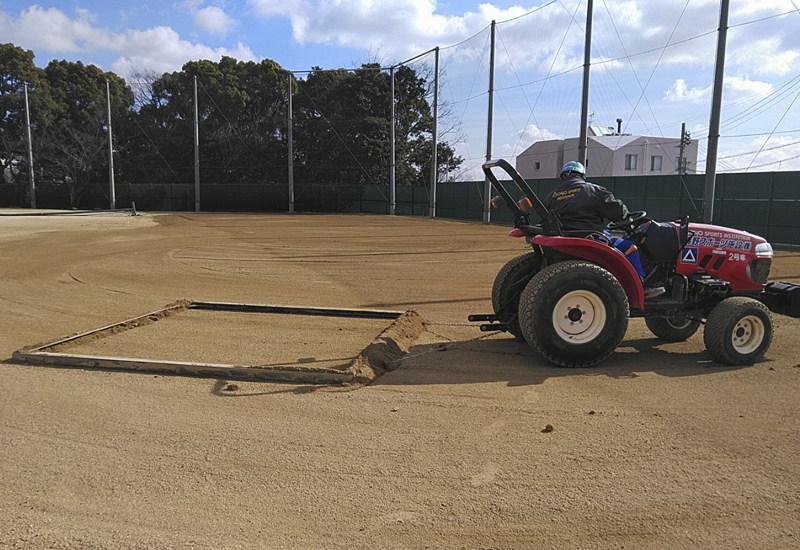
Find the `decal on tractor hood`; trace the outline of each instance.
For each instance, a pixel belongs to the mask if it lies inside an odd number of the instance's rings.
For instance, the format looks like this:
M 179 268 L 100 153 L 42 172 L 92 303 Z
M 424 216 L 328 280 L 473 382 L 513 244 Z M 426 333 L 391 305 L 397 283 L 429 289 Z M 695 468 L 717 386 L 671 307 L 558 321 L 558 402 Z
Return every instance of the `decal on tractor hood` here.
M 752 243 L 749 235 L 737 233 L 731 233 L 719 231 L 712 231 L 696 230 L 694 235 L 688 244 L 695 246 L 713 247 L 734 250 L 750 251 L 752 248 Z

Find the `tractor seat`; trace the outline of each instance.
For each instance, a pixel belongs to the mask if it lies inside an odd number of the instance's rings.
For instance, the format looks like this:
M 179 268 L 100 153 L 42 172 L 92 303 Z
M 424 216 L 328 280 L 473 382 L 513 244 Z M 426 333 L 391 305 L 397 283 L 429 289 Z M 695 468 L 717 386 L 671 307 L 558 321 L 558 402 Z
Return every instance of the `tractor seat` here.
M 647 230 L 646 235 L 639 247 L 648 263 L 674 263 L 677 259 L 680 250 L 682 246 L 679 239 L 678 228 L 671 222 L 663 223 L 652 222 Z

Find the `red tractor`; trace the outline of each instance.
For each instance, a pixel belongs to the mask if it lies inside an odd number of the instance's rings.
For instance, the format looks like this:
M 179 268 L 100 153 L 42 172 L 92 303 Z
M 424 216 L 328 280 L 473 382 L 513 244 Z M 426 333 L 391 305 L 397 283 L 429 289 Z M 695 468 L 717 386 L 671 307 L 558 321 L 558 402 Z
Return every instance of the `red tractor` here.
M 648 328 L 659 338 L 668 341 L 685 341 L 704 323 L 704 344 L 715 361 L 725 364 L 738 365 L 751 364 L 764 356 L 772 341 L 773 327 L 771 312 L 800 318 L 800 284 L 767 282 L 774 250 L 764 238 L 742 231 L 707 224 L 689 223 L 688 218 L 675 222 L 657 223 L 642 212 L 632 212 L 628 218 L 608 224 L 607 229 L 633 235 L 639 225 L 649 223 L 645 239 L 638 245 L 648 285 L 663 286 L 667 293 L 645 301 L 642 280 L 622 253 L 596 233 L 564 231 L 559 222 L 510 164 L 500 159 L 483 165 L 484 172 L 499 196 L 514 214 L 514 228 L 508 235 L 525 238 L 533 250 L 510 260 L 497 274 L 492 291 L 493 314 L 469 316 L 470 321 L 489 321 L 480 328 L 485 331 L 506 331 L 525 341 L 548 361 L 563 367 L 589 367 L 612 355 L 626 333 L 629 317 L 643 317 Z M 495 167 L 503 169 L 525 196 L 518 202 L 492 172 Z M 540 224 L 531 223 L 533 214 L 542 219 Z

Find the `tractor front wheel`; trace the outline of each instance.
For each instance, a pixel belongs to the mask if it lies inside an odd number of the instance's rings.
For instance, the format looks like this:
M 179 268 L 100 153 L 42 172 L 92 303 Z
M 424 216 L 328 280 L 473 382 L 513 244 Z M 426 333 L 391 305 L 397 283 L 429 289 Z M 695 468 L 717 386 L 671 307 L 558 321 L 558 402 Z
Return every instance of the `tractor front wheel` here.
M 773 322 L 768 308 L 757 300 L 745 297 L 731 297 L 720 302 L 708 315 L 704 331 L 704 343 L 711 356 L 718 362 L 730 365 L 744 365 L 751 364 L 762 358 L 770 346 L 773 334 Z
M 629 308 L 626 294 L 617 279 L 605 269 L 593 263 L 572 260 L 556 263 L 540 271 L 527 285 L 520 298 L 519 317 L 522 333 L 531 347 L 549 361 L 563 367 L 588 367 L 596 364 L 609 356 L 619 344 L 627 330 Z
M 675 342 L 682 342 L 693 336 L 700 326 L 700 322 L 687 317 L 679 316 L 666 317 L 668 318 L 656 317 L 646 317 L 645 322 L 647 327 L 654 335 L 663 340 Z

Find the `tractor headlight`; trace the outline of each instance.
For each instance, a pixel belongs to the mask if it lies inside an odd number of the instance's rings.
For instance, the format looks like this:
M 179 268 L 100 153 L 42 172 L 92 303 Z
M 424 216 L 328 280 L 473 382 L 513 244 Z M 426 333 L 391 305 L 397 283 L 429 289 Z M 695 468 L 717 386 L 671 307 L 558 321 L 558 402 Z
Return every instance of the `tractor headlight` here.
M 763 242 L 765 243 L 760 243 L 756 245 L 755 249 L 755 253 L 757 257 L 762 258 L 769 258 L 773 257 L 773 250 L 770 243 Z

